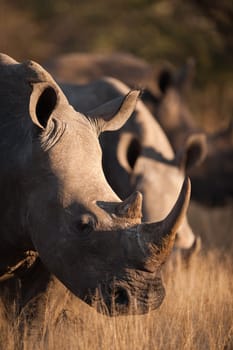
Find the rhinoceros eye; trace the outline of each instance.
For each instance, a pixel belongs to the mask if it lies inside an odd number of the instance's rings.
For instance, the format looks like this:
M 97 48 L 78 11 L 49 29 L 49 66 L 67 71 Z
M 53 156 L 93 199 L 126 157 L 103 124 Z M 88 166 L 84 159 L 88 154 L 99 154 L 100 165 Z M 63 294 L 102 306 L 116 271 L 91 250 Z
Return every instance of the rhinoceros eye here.
M 139 140 L 135 138 L 133 139 L 132 139 L 128 147 L 127 152 L 127 159 L 130 166 L 133 169 L 137 159 L 139 156 L 141 152 L 141 146 L 139 141 L 137 141 Z
M 83 214 L 78 220 L 75 225 L 75 228 L 79 231 L 84 232 L 89 231 L 94 229 L 95 223 L 94 217 L 88 214 Z

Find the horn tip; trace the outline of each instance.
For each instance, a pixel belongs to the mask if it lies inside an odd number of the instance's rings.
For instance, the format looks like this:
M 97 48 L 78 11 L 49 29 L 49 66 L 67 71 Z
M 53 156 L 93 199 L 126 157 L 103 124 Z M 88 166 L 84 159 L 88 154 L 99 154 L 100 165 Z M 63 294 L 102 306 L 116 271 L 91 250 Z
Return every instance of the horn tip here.
M 135 199 L 138 201 L 142 201 L 143 197 L 141 192 L 139 191 L 135 191 L 133 194 Z
M 127 97 L 130 98 L 137 100 L 140 96 L 141 94 L 141 90 L 139 89 L 132 89 L 134 90 L 130 90 L 130 92 L 129 92 Z

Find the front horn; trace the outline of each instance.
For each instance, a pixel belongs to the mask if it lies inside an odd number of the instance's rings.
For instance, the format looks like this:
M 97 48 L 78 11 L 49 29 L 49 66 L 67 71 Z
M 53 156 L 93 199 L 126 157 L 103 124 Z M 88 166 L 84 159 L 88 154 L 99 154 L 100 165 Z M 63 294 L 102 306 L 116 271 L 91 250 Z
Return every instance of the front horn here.
M 145 257 L 145 268 L 149 271 L 153 272 L 158 266 L 165 262 L 173 247 L 176 234 L 183 220 L 187 210 L 189 203 L 190 198 L 191 186 L 188 176 L 184 181 L 180 193 L 176 202 L 173 208 L 164 220 L 154 223 L 149 223 L 141 224 L 138 228 L 137 236 L 138 242 L 143 253 Z

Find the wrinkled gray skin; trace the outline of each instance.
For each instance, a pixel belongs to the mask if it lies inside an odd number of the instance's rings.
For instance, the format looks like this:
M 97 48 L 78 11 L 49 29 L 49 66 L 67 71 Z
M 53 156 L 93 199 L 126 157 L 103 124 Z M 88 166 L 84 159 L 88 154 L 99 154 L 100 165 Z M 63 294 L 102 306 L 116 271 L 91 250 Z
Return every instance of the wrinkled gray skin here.
M 155 67 L 145 61 L 127 53 L 99 54 L 77 53 L 63 55 L 52 60 L 48 64 L 48 68 L 58 80 L 75 83 L 87 83 L 104 76 L 111 76 L 121 80 L 130 86 L 143 88 L 142 100 L 159 122 L 166 134 L 175 152 L 178 152 L 188 140 L 191 135 L 202 133 L 203 145 L 206 149 L 206 156 L 198 165 L 198 167 L 192 167 L 188 171 L 192 184 L 192 199 L 209 206 L 217 206 L 225 204 L 233 198 L 233 165 L 232 161 L 233 157 L 233 122 L 224 130 L 220 130 L 213 134 L 206 133 L 196 124 L 186 101 L 186 96 L 190 89 L 195 75 L 195 63 L 192 59 L 188 59 L 186 63 L 178 70 L 172 69 L 171 65 L 164 66 L 161 70 L 158 63 Z
M 53 274 L 78 297 L 102 312 L 106 311 L 111 315 L 130 314 L 141 314 L 157 308 L 164 298 L 164 289 L 160 276 L 160 270 L 172 249 L 177 231 L 183 220 L 189 202 L 190 186 L 188 178 L 184 181 L 182 189 L 175 205 L 166 218 L 156 223 L 141 223 L 142 195 L 137 191 L 128 198 L 123 203 L 108 184 L 104 176 L 101 163 L 101 150 L 97 136 L 104 131 L 117 129 L 123 125 L 134 110 L 139 91 L 132 91 L 128 94 L 114 100 L 90 113 L 93 118 L 88 118 L 73 109 L 60 89 L 50 75 L 37 63 L 30 61 L 20 64 L 8 56 L 0 54 L 0 153 L 1 161 L 0 184 L 1 201 L 0 208 L 1 230 L 0 261 L 0 292 L 5 285 L 3 278 L 8 266 L 16 266 L 26 251 L 31 250 L 37 251 L 45 268 L 38 266 L 29 273 L 22 276 L 21 285 L 30 290 L 30 285 L 41 277 L 46 268 L 48 274 Z M 101 296 L 107 309 L 102 309 Z M 34 297 L 28 290 L 24 293 Z M 109 107 L 113 113 L 109 114 Z
M 185 147 L 175 156 L 167 138 L 161 128 L 142 101 L 138 101 L 136 109 L 132 116 L 122 128 L 117 132 L 113 134 L 105 133 L 101 138 L 101 144 L 103 151 L 103 166 L 105 174 L 110 184 L 119 196 L 124 199 L 133 191 L 140 191 L 143 195 L 143 220 L 152 222 L 159 220 L 168 214 L 170 208 L 178 193 L 187 169 L 199 161 L 202 154 L 202 135 L 190 138 Z M 104 103 L 110 99 L 122 96 L 128 92 L 130 88 L 116 79 L 110 78 L 106 78 L 86 85 L 68 84 L 62 84 L 62 88 L 68 98 L 69 102 L 74 106 L 78 106 L 82 112 L 86 113 L 90 107 L 95 108 L 99 103 Z M 178 232 L 175 247 L 181 250 L 186 260 L 195 252 L 199 245 L 188 222 L 186 217 Z

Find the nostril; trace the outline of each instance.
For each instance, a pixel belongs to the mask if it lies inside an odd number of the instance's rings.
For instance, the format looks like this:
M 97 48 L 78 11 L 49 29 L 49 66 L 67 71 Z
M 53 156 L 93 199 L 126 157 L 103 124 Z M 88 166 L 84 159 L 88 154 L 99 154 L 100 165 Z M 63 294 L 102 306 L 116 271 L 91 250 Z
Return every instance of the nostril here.
M 122 305 L 127 306 L 129 303 L 129 297 L 127 292 L 124 288 L 120 287 L 116 287 L 114 293 L 114 300 L 116 305 Z
M 78 222 L 76 226 L 78 229 L 78 230 L 82 231 L 86 231 L 91 229 L 90 225 L 88 223 L 84 223 L 80 221 L 81 222 Z
M 95 224 L 94 219 L 91 215 L 87 214 L 83 214 L 76 223 L 75 225 L 79 232 L 80 231 L 90 231 L 94 229 Z

